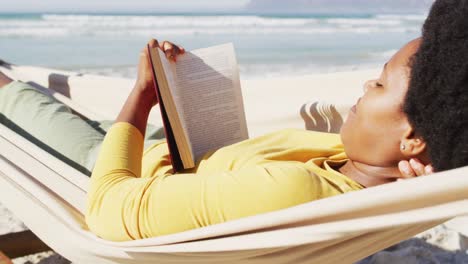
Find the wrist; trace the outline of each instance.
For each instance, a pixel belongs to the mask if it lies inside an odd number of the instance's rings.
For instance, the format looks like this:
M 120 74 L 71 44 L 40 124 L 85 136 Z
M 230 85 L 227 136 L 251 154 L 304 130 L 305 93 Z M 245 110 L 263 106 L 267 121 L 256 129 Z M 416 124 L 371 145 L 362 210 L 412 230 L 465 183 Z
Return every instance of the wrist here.
M 143 91 L 148 90 L 153 87 L 149 87 L 150 85 L 146 82 L 140 81 L 142 80 L 137 79 L 134 85 L 134 89 L 137 90 Z
M 144 136 L 145 132 L 148 118 L 151 110 L 153 106 L 151 99 L 146 92 L 135 87 L 130 94 L 125 103 L 119 115 L 116 120 L 116 122 L 126 122 L 131 124 L 140 130 L 140 131 Z
M 133 92 L 143 106 L 149 106 L 151 109 L 157 102 L 156 93 L 153 87 L 142 86 L 137 83 L 134 87 Z

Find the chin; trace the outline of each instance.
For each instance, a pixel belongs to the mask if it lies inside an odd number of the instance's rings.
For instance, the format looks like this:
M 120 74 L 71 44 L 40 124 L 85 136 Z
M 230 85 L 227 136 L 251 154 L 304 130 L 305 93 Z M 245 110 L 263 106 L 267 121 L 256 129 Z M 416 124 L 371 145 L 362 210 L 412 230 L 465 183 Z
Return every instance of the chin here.
M 343 145 L 345 153 L 349 156 L 349 150 L 350 148 L 353 144 L 352 140 L 353 136 L 352 130 L 353 128 L 352 123 L 351 125 L 348 118 L 343 124 L 340 129 L 339 135 L 340 134 L 341 141 Z
M 353 126 L 350 123 L 350 121 L 349 116 L 343 123 L 340 129 L 339 133 L 340 135 L 342 140 L 343 140 L 343 136 L 344 137 L 349 133 L 349 129 Z

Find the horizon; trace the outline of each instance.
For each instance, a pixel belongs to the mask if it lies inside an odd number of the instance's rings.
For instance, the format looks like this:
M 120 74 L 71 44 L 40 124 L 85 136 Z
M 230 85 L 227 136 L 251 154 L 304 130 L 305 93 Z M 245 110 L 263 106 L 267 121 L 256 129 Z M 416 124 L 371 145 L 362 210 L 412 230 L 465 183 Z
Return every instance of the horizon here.
M 373 10 L 365 10 L 361 11 L 351 10 L 330 10 L 310 12 L 300 12 L 302 13 L 286 11 L 282 12 L 274 11 L 251 11 L 247 10 L 231 11 L 149 11 L 120 11 L 118 10 L 114 11 L 110 10 L 102 11 L 88 11 L 84 10 L 76 11 L 72 10 L 42 11 L 4 11 L 0 11 L 0 15 L 55 15 L 97 15 L 110 16 L 114 15 L 121 16 L 156 16 L 160 15 L 171 16 L 216 16 L 220 15 L 225 16 L 267 16 L 282 18 L 307 17 L 312 17 L 317 16 L 322 17 L 333 16 L 354 17 L 356 16 L 366 18 L 364 17 L 375 15 L 414 15 L 424 15 L 428 14 L 428 11 L 422 10 L 400 11 L 396 10 L 389 11 Z

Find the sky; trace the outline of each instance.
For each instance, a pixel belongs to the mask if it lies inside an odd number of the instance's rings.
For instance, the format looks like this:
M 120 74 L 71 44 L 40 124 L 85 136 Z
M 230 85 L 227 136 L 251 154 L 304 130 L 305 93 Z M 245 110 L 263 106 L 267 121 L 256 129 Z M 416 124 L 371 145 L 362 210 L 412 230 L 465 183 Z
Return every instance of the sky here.
M 249 0 L 164 0 L 71 0 L 0 0 L 0 13 L 5 12 L 26 12 L 61 11 L 94 11 L 98 12 L 109 11 L 144 11 L 151 12 L 178 11 L 182 12 L 189 11 L 193 11 L 232 10 L 239 9 L 247 4 Z

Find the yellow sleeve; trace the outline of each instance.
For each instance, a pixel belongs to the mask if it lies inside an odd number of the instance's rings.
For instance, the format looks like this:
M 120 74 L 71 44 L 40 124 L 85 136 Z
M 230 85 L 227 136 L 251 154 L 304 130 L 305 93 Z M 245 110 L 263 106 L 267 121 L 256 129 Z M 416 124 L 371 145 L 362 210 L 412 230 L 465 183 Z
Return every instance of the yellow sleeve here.
M 138 226 L 138 219 L 140 207 L 140 201 L 149 181 L 140 180 L 142 155 L 143 151 L 143 136 L 137 128 L 128 123 L 121 122 L 113 125 L 109 130 L 105 137 L 91 176 L 86 215 L 86 222 L 91 231 L 101 237 L 111 240 L 128 240 L 138 238 L 139 236 L 138 228 L 131 228 Z
M 86 220 L 92 232 L 105 239 L 117 241 L 145 238 L 179 232 L 256 214 L 277 210 L 320 198 L 323 194 L 323 187 L 326 183 L 324 179 L 309 172 L 303 163 L 290 161 L 263 162 L 234 171 L 229 171 L 206 174 L 187 173 L 140 178 L 143 138 L 137 129 L 126 123 L 117 123 L 108 131 L 92 175 Z

